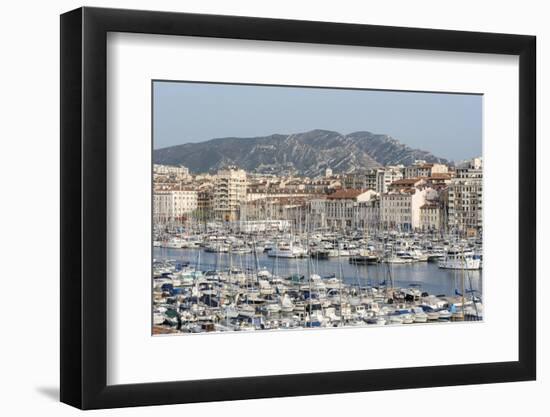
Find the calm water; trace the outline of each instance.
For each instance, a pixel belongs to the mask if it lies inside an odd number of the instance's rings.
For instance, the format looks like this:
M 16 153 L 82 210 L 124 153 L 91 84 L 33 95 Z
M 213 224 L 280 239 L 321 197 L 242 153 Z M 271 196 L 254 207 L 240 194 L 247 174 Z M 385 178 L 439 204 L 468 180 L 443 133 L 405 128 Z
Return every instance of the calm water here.
M 351 265 L 347 258 L 335 258 L 328 260 L 271 258 L 264 254 L 258 254 L 258 263 L 273 273 L 284 277 L 294 274 L 307 275 L 309 262 L 310 272 L 325 277 L 334 274 L 338 277 L 343 276 L 346 283 L 364 286 L 378 284 L 386 279 L 389 283 L 388 272 L 392 275 L 395 287 L 406 287 L 410 284 L 419 284 L 422 291 L 432 294 L 454 295 L 456 289 L 460 291 L 462 284 L 462 271 L 441 269 L 434 263 L 421 262 L 409 264 L 393 265 L 389 268 L 387 264 L 365 265 Z M 188 262 L 194 266 L 198 264 L 200 270 L 224 269 L 231 266 L 243 269 L 254 268 L 255 264 L 254 254 L 245 254 L 241 255 L 208 253 L 198 249 L 181 249 L 159 248 L 155 247 L 153 257 L 158 260 L 171 259 L 183 262 Z M 482 281 L 482 270 L 477 271 L 465 271 L 465 290 L 471 288 L 477 291 L 476 295 L 481 295 Z

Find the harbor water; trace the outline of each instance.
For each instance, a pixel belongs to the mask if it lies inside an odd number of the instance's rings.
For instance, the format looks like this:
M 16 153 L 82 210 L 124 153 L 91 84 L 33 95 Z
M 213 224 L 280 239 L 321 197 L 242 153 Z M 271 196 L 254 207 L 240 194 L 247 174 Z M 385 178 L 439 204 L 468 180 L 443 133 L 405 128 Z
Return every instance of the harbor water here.
M 419 262 L 404 264 L 390 264 L 382 263 L 366 265 L 358 265 L 350 264 L 347 257 L 332 258 L 325 260 L 310 258 L 289 259 L 283 258 L 268 257 L 266 253 L 260 253 L 256 255 L 252 253 L 242 254 L 216 253 L 206 252 L 201 249 L 178 249 L 154 247 L 153 258 L 157 260 L 173 260 L 193 266 L 202 271 L 213 270 L 225 270 L 229 268 L 238 268 L 242 270 L 252 270 L 257 267 L 265 268 L 275 275 L 286 277 L 294 274 L 306 276 L 310 273 L 319 275 L 323 278 L 332 276 L 341 277 L 346 284 L 361 286 L 375 286 L 385 283 L 390 284 L 390 276 L 393 280 L 393 286 L 405 288 L 414 285 L 421 290 L 431 294 L 451 296 L 464 287 L 465 291 L 474 290 L 477 296 L 482 297 L 482 270 L 471 270 L 467 271 L 446 269 L 439 268 L 437 263 Z

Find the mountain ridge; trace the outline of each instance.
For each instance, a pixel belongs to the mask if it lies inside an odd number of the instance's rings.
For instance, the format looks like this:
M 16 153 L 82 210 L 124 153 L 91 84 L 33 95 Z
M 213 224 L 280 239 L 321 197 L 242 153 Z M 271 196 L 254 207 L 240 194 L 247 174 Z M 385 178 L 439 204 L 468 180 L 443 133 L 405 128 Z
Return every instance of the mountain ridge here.
M 410 165 L 416 160 L 424 160 L 429 163 L 450 163 L 446 159 L 437 157 L 427 151 L 412 148 L 390 136 L 382 134 L 375 134 L 368 131 L 359 131 L 344 135 L 338 132 L 320 129 L 316 129 L 307 132 L 288 134 L 275 134 L 250 138 L 236 137 L 215 138 L 202 142 L 192 142 L 153 150 L 153 161 L 158 164 L 187 166 L 194 173 L 214 172 L 230 165 L 238 166 L 249 172 L 261 173 L 284 174 L 290 173 L 309 176 L 323 175 L 327 168 L 331 168 L 334 173 L 351 173 L 382 166 L 399 164 Z

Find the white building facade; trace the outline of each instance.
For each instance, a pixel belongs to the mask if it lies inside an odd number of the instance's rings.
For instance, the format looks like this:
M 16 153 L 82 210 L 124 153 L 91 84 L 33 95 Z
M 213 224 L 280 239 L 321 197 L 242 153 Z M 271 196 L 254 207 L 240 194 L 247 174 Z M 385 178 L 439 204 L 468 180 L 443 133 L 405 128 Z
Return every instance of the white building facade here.
M 420 211 L 420 207 L 426 203 L 427 189 L 410 188 L 397 191 L 392 191 L 381 195 L 380 200 L 380 215 L 381 227 L 388 230 L 393 229 L 408 231 L 417 230 L 421 228 Z
M 345 189 L 377 190 L 377 180 L 378 172 L 382 169 L 374 168 L 368 170 L 364 172 L 356 172 L 345 175 L 343 179 L 343 185 Z
M 452 179 L 449 185 L 448 196 L 448 220 L 450 229 L 465 233 L 473 234 L 477 234 L 482 231 L 483 209 L 483 166 L 481 158 L 474 158 L 456 169 L 456 178 Z
M 379 193 L 386 193 L 390 184 L 394 182 L 403 178 L 403 174 L 404 166 L 387 166 L 389 167 L 379 169 L 377 170 L 376 185 L 376 191 Z
M 404 178 L 425 178 L 430 177 L 434 174 L 444 174 L 448 173 L 448 169 L 447 165 L 442 164 L 438 163 L 427 163 L 424 161 L 414 161 L 416 162 L 412 165 L 404 168 Z
M 341 229 L 357 227 L 357 223 L 359 219 L 359 210 L 360 204 L 368 201 L 378 194 L 372 190 L 363 191 L 361 190 L 340 190 L 328 196 L 325 200 L 317 201 L 316 204 L 322 201 L 324 205 L 323 209 L 325 222 L 326 227 L 333 229 Z
M 196 190 L 186 189 L 182 189 L 178 190 L 158 190 L 153 193 L 153 214 L 154 222 L 158 224 L 163 224 L 184 221 L 190 213 L 194 212 L 198 206 L 198 194 Z
M 167 176 L 172 178 L 176 180 L 187 180 L 190 176 L 189 169 L 186 167 L 181 165 L 179 166 L 162 165 L 158 164 L 153 164 L 153 174 L 161 176 Z
M 356 216 L 354 216 L 354 227 L 366 231 L 371 231 L 378 230 L 380 226 L 380 199 L 378 195 L 372 197 L 367 201 L 363 201 L 359 202 L 356 208 Z
M 441 231 L 443 227 L 443 211 L 439 203 L 439 202 L 432 203 L 428 202 L 420 207 L 420 227 L 424 232 L 433 231 Z
M 247 176 L 245 171 L 234 167 L 230 167 L 219 171 L 214 182 L 213 199 L 212 203 L 213 207 L 213 211 L 216 219 L 226 221 L 234 221 L 238 220 L 238 215 L 241 203 L 246 202 L 247 188 Z

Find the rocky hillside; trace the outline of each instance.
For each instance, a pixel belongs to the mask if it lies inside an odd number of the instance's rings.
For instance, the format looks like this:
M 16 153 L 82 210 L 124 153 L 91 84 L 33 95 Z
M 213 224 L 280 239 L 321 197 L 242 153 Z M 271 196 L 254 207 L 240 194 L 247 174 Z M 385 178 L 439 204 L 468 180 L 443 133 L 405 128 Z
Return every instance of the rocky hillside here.
M 322 130 L 314 130 L 308 132 L 288 135 L 276 134 L 270 136 L 250 138 L 220 138 L 198 143 L 188 143 L 155 150 L 153 158 L 155 163 L 170 165 L 185 165 L 194 173 L 211 172 L 230 165 L 235 165 L 250 172 L 282 174 L 292 173 L 300 175 L 315 176 L 324 174 L 325 168 L 331 168 L 334 173 L 349 173 L 383 165 L 400 164 L 409 165 L 419 158 L 430 162 L 449 162 L 442 158 L 439 158 L 426 151 L 411 148 L 386 135 L 379 135 L 364 131 L 343 135 L 337 132 Z

